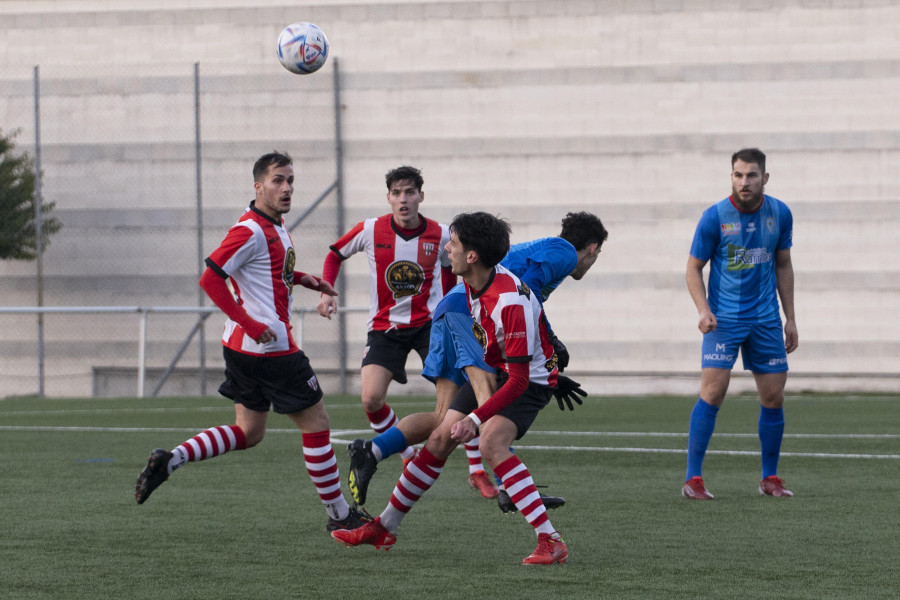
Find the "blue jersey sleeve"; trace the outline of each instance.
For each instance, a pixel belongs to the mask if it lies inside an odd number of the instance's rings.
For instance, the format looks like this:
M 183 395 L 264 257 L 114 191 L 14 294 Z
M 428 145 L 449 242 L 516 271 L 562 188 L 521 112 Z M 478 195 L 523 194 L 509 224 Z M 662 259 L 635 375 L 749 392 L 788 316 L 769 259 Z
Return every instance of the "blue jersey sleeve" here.
M 781 225 L 780 236 L 776 249 L 779 250 L 787 249 L 792 247 L 792 236 L 793 224 L 792 213 L 787 205 L 783 203 L 779 203 L 779 221 Z
M 533 290 L 538 292 L 538 299 L 543 303 L 549 296 L 574 269 L 578 260 L 577 253 L 571 243 L 560 237 L 550 237 L 513 245 L 501 265 L 508 269 Z
M 705 210 L 700 219 L 696 228 L 690 250 L 690 255 L 702 261 L 709 261 L 713 256 L 720 241 L 719 220 L 718 213 L 715 206 Z

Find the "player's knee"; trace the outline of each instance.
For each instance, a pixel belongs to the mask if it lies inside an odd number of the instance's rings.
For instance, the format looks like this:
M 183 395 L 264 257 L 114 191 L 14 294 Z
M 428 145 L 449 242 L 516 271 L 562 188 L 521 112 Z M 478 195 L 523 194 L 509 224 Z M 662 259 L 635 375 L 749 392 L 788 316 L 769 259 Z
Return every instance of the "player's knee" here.
M 244 430 L 246 441 L 246 449 L 252 448 L 260 443 L 263 439 L 265 435 L 265 429 L 250 429 L 248 430 Z
M 385 396 L 378 394 L 363 394 L 361 398 L 364 410 L 369 413 L 374 413 L 381 409 L 384 405 L 385 401 Z

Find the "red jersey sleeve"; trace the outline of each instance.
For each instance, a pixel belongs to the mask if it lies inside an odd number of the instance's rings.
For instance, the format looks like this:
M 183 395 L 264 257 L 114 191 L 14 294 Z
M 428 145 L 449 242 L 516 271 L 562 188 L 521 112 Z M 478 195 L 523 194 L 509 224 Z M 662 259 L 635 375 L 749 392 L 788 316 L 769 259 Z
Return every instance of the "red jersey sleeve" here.
M 223 271 L 217 272 L 211 267 L 207 267 L 199 281 L 200 286 L 220 310 L 239 325 L 247 335 L 256 340 L 267 329 L 267 325 L 251 318 L 243 307 L 237 302 L 226 284 L 226 279 Z
M 322 278 L 334 287 L 341 265 L 341 259 L 335 251 L 330 251 L 326 257 L 323 266 L 323 273 Z
M 529 381 L 529 364 L 525 362 L 509 363 L 509 380 L 483 405 L 473 412 L 482 424 L 508 406 L 526 391 Z

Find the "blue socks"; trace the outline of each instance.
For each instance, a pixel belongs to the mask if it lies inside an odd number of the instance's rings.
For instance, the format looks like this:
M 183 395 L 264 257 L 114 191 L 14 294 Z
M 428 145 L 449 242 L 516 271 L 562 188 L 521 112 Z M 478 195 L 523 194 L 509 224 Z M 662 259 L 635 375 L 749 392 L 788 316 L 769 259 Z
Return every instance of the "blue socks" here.
M 373 451 L 379 461 L 404 450 L 407 446 L 405 435 L 395 426 L 393 426 L 377 436 L 372 440 L 373 444 Z
M 762 472 L 762 478 L 776 475 L 784 429 L 784 418 L 783 409 L 769 409 L 761 406 L 758 428 L 758 432 L 761 446 Z
M 691 413 L 688 445 L 686 481 L 696 476 L 702 476 L 702 463 L 710 440 L 714 431 L 716 418 L 719 408 L 709 404 L 699 398 Z

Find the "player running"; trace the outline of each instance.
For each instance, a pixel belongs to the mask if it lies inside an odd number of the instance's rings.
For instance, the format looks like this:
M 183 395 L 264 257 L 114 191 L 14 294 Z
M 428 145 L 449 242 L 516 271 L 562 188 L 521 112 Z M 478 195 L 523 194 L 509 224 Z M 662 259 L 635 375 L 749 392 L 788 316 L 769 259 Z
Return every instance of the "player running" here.
M 399 421 L 392 409 L 385 401 L 391 379 L 403 384 L 407 382 L 405 366 L 410 351 L 416 351 L 423 361 L 428 353 L 432 312 L 445 292 L 456 284 L 456 277 L 452 274 L 444 248 L 449 238 L 448 227 L 419 214 L 419 207 L 425 198 L 422 173 L 412 166 L 402 166 L 386 173 L 387 199 L 392 213 L 359 222 L 333 245 L 323 264 L 323 280 L 334 286 L 342 262 L 358 252 L 364 252 L 368 258 L 370 274 L 370 310 L 367 339 L 361 366 L 361 400 L 372 429 L 381 434 Z M 337 302 L 331 294 L 323 293 L 316 312 L 329 319 L 337 310 Z M 414 455 L 414 448 L 406 448 L 401 451 L 402 458 L 409 459 Z
M 269 408 L 288 416 L 302 432 L 302 450 L 307 471 L 327 512 L 326 530 L 356 528 L 364 522 L 365 516 L 349 506 L 341 490 L 338 466 L 330 441 L 330 423 L 317 378 L 306 356 L 292 339 L 290 319 L 293 287 L 296 283 L 330 296 L 338 295 L 329 283 L 295 269 L 296 256 L 291 237 L 282 216 L 291 209 L 294 178 L 291 156 L 281 153 L 270 153 L 259 158 L 253 168 L 256 197 L 216 250 L 206 260 L 207 267 L 200 279 L 200 285 L 213 301 L 228 317 L 222 339 L 226 370 L 219 392 L 234 401 L 235 424 L 207 429 L 169 451 L 159 447 L 151 452 L 147 465 L 139 475 L 135 487 L 135 497 L 139 505 L 177 469 L 189 462 L 212 458 L 234 450 L 245 450 L 258 444 L 264 438 Z M 237 299 L 228 288 L 227 280 L 232 282 Z
M 368 486 L 379 462 L 411 444 L 423 442 L 439 424 L 460 387 L 470 381 L 477 397 L 486 401 L 496 390 L 495 371 L 484 362 L 482 346 L 473 334 L 473 322 L 466 300 L 464 286 L 460 284 L 453 288 L 440 302 L 434 313 L 431 334 L 431 350 L 425 361 L 423 375 L 435 383 L 437 400 L 434 412 L 413 414 L 403 418 L 393 427 L 369 441 L 357 439 L 349 445 L 350 459 L 349 489 L 357 504 L 365 505 Z M 567 213 L 559 237 L 550 237 L 514 245 L 500 264 L 510 270 L 533 290 L 542 304 L 567 276 L 579 281 L 596 261 L 608 234 L 599 218 L 588 212 Z M 517 510 L 498 478 L 499 489 L 485 474 L 477 437 L 465 444 L 470 469 L 469 482 L 486 498 L 496 498 L 502 512 L 513 512 Z M 561 411 L 565 403 L 571 411 L 574 402 L 581 404 L 580 396 L 586 395 L 577 383 L 560 375 L 556 395 Z M 568 352 L 546 323 L 556 352 L 560 371 L 568 364 Z M 562 497 L 540 494 L 547 508 L 556 508 L 566 503 Z
M 422 450 L 405 468 L 384 511 L 372 521 L 357 529 L 333 531 L 331 536 L 347 545 L 371 544 L 379 548 L 390 548 L 397 540 L 396 534 L 403 519 L 438 478 L 447 459 L 456 446 L 472 439 L 481 428 L 481 447 L 485 459 L 504 484 L 516 506 L 537 534 L 538 545 L 534 552 L 523 560 L 523 564 L 552 564 L 565 562 L 569 554 L 566 545 L 551 523 L 528 469 L 509 449 L 512 442 L 525 434 L 541 409 L 550 401 L 558 376 L 554 351 L 538 297 L 513 274 L 498 264 L 509 249 L 509 224 L 484 212 L 459 214 L 450 225 L 451 236 L 447 248 L 453 272 L 463 278 L 467 300 L 477 336 L 483 345 L 486 364 L 508 374 L 508 380 L 485 403 L 477 400 L 470 384 L 463 386 L 438 427 L 431 435 Z

